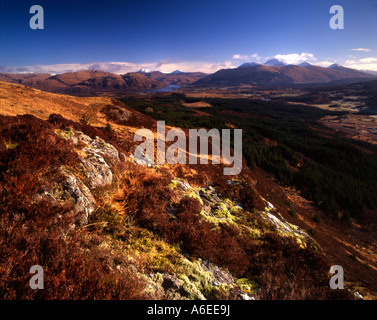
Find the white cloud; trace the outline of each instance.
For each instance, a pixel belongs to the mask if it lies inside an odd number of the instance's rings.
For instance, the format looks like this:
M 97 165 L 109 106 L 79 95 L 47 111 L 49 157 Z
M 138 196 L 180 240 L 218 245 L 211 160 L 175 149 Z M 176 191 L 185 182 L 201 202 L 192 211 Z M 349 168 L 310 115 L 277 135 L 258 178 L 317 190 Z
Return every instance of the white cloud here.
M 25 66 L 17 67 L 1 67 L 0 72 L 27 73 L 44 73 L 57 74 L 69 72 L 75 72 L 85 70 L 100 70 L 120 74 L 129 72 L 134 70 L 137 66 L 136 64 L 124 62 L 106 62 L 104 63 L 76 64 L 64 64 L 42 65 Z
M 159 71 L 169 73 L 178 70 L 185 72 L 199 72 L 212 73 L 224 68 L 235 68 L 236 66 L 233 61 L 229 60 L 222 62 L 194 61 L 183 61 L 166 59 L 156 62 L 137 63 L 125 62 L 104 62 L 81 64 L 63 64 L 41 65 L 14 67 L 0 67 L 0 72 L 19 73 L 42 73 L 57 74 L 69 72 L 75 72 L 85 70 L 100 70 L 117 74 L 124 74 L 130 72 L 135 72 L 141 69 L 153 71 Z
M 315 65 L 318 66 L 323 67 L 327 67 L 333 64 L 334 64 L 334 62 L 326 61 L 319 61 L 321 62 L 316 62 Z
M 377 71 L 377 57 L 367 57 L 369 58 L 365 58 L 357 60 L 353 59 L 354 60 L 348 60 L 345 62 L 345 66 L 350 68 L 360 70 L 364 70 Z
M 284 55 L 280 54 L 275 55 L 273 58 L 280 60 L 288 64 L 298 64 L 304 62 L 312 61 L 316 61 L 317 60 L 313 54 L 304 52 L 304 53 L 299 54 L 297 53 L 288 54 Z
M 355 49 L 350 49 L 353 51 L 365 52 L 369 52 L 372 50 L 368 48 L 357 48 Z
M 370 58 L 364 58 L 359 60 L 359 63 L 365 64 L 369 64 L 373 63 L 371 64 L 377 63 L 377 59 L 376 57 L 372 57 Z
M 249 56 L 247 55 L 234 54 L 232 57 L 233 60 L 248 60 L 249 58 Z
M 257 60 L 257 61 L 261 60 L 261 58 L 257 53 L 253 53 L 255 54 L 247 55 L 234 54 L 232 57 L 233 60 L 241 60 L 248 61 Z
M 168 73 L 173 71 L 178 70 L 185 72 L 196 72 L 198 71 L 206 73 L 212 73 L 218 71 L 219 69 L 230 68 L 234 68 L 237 66 L 231 61 L 228 60 L 223 62 L 217 62 L 195 61 L 172 61 L 159 65 L 158 68 L 149 68 L 152 70 L 156 70 Z
M 119 62 L 99 62 L 91 63 L 39 65 L 15 67 L 0 67 L 0 72 L 19 73 L 41 73 L 58 74 L 68 72 L 73 72 L 85 70 L 100 70 L 117 74 L 124 74 L 130 72 L 135 72 L 141 69 L 152 71 L 160 71 L 165 73 L 169 73 L 178 70 L 185 72 L 196 72 L 213 73 L 221 69 L 235 68 L 240 64 L 240 60 L 253 61 L 261 61 L 262 57 L 255 53 L 250 55 L 234 54 L 231 59 L 224 61 L 214 62 L 202 60 L 192 61 L 187 61 L 168 59 L 164 59 L 156 62 L 152 61 L 141 63 L 136 63 L 123 61 Z M 278 54 L 273 57 L 263 59 L 275 58 L 283 61 L 288 64 L 298 64 L 306 61 L 322 67 L 327 67 L 337 61 L 320 61 L 311 53 L 303 52 L 305 53 Z M 361 70 L 373 70 L 377 71 L 377 58 L 373 57 L 365 58 L 357 60 L 356 58 L 352 57 L 346 61 L 344 65 L 351 68 Z
M 258 61 L 262 59 L 257 53 L 255 53 L 250 56 L 253 60 L 254 59 Z

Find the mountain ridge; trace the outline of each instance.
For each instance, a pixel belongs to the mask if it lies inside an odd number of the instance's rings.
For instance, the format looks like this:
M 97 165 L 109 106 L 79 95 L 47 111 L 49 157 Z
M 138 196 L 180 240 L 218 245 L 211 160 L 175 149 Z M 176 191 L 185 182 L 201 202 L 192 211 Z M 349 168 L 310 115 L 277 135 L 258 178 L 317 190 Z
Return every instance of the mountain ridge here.
M 85 70 L 87 71 L 69 72 L 56 75 L 42 74 L 20 74 L 0 73 L 0 81 L 25 85 L 41 90 L 54 93 L 59 93 L 79 95 L 93 95 L 99 93 L 121 93 L 161 88 L 165 85 L 140 73 L 131 73 L 119 75 L 108 72 L 96 70 Z
M 337 65 L 333 65 L 328 68 L 308 64 L 302 65 L 289 65 L 273 66 L 270 64 L 279 64 L 275 58 L 276 61 L 268 61 L 264 64 L 244 64 L 237 68 L 233 69 L 222 69 L 209 76 L 200 79 L 192 84 L 199 86 L 238 86 L 243 85 L 266 86 L 287 86 L 299 84 L 326 83 L 338 80 L 353 79 L 359 81 L 359 79 L 372 79 L 374 76 L 368 73 L 352 69 Z
M 154 89 L 159 89 L 171 85 L 202 87 L 222 87 L 248 85 L 272 87 L 327 83 L 338 81 L 356 82 L 376 78 L 373 74 L 348 68 L 335 64 L 325 68 L 304 62 L 298 65 L 286 64 L 276 59 L 271 59 L 265 63 L 247 62 L 234 69 L 222 69 L 212 74 L 208 74 L 200 72 L 184 72 L 177 70 L 170 73 L 163 73 L 159 71 L 151 71 L 141 70 L 121 75 L 98 70 L 89 70 L 74 72 L 70 72 L 54 75 L 43 73 L 15 74 L 9 73 L 0 73 L 0 81 L 25 85 L 47 92 L 86 96 L 101 94 L 123 94 Z

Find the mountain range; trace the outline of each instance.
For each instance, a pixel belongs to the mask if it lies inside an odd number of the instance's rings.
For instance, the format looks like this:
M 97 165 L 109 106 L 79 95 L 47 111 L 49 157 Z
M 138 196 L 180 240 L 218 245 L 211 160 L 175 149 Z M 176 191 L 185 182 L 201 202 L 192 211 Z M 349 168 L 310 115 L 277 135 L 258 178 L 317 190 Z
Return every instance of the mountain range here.
M 142 71 L 138 71 L 138 73 L 144 75 L 149 78 L 151 79 L 167 85 L 173 84 L 176 85 L 186 85 L 191 84 L 196 81 L 209 75 L 201 72 L 184 72 L 177 70 L 176 70 L 171 73 L 163 73 L 159 71 L 145 72 L 141 70 Z
M 94 70 L 72 72 L 55 75 L 45 74 L 14 74 L 4 73 L 0 74 L 0 81 L 25 85 L 41 90 L 56 93 L 62 93 L 78 95 L 94 95 L 100 93 L 117 93 L 135 91 L 139 91 L 151 89 L 157 89 L 165 86 L 165 85 L 142 74 L 136 73 L 128 73 L 123 75 L 119 75 L 107 72 Z
M 41 73 L 14 74 L 10 73 L 0 73 L 0 81 L 25 85 L 44 91 L 82 96 L 87 96 L 101 94 L 119 94 L 158 89 L 171 85 L 202 87 L 223 87 L 247 85 L 269 87 L 327 83 L 339 81 L 349 83 L 367 80 L 376 77 L 373 74 L 348 68 L 335 64 L 325 68 L 304 62 L 298 65 L 286 64 L 282 61 L 277 59 L 272 59 L 263 64 L 248 62 L 241 65 L 237 68 L 220 70 L 212 74 L 207 74 L 200 72 L 184 72 L 177 70 L 170 73 L 164 73 L 157 71 L 140 70 L 121 75 L 97 70 L 90 70 L 64 73 L 56 75 Z
M 372 74 L 348 68 L 334 64 L 326 68 L 309 64 L 305 62 L 298 65 L 286 64 L 278 59 L 272 59 L 263 64 L 259 64 L 254 62 L 250 63 L 245 63 L 234 69 L 223 69 L 216 72 L 193 83 L 195 85 L 207 87 L 213 87 L 236 86 L 244 85 L 265 86 L 286 86 L 300 84 L 329 83 L 333 81 L 346 80 L 351 82 L 373 78 Z

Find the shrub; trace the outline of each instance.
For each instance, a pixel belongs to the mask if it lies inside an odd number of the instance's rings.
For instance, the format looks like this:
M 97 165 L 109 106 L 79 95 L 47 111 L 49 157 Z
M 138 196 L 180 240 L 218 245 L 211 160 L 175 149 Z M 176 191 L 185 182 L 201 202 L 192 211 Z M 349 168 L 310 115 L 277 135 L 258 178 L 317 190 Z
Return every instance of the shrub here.
M 294 218 L 298 218 L 298 216 L 294 209 L 290 208 L 288 210 L 288 214 Z
M 312 221 L 313 221 L 317 223 L 321 223 L 322 221 L 321 216 L 320 218 L 319 214 L 317 214 L 313 216 Z
M 110 123 L 107 123 L 105 129 L 108 133 L 113 134 L 114 132 L 114 131 Z
M 143 298 L 142 290 L 144 285 L 127 268 L 128 262 L 124 255 L 115 254 L 99 247 L 100 239 L 73 228 L 72 205 L 68 202 L 59 205 L 47 200 L 35 201 L 35 195 L 46 187 L 50 188 L 61 179 L 60 168 L 63 164 L 73 170 L 77 167 L 77 154 L 73 151 L 72 144 L 54 133 L 54 125 L 26 114 L 26 116 L 10 117 L 0 116 L 0 140 L 17 142 L 17 146 L 11 149 L 0 143 L 0 275 L 0 298 L 5 299 L 124 299 Z M 30 275 L 29 270 L 32 265 L 40 265 L 44 268 L 45 290 L 31 290 L 29 286 Z M 119 263 L 124 267 L 121 271 L 115 268 Z
M 218 228 L 214 229 L 212 224 L 201 218 L 200 213 L 202 205 L 198 199 L 188 197 L 181 199 L 176 204 L 174 192 L 168 186 L 170 181 L 166 175 L 138 172 L 139 181 L 127 175 L 125 181 L 125 195 L 124 202 L 128 209 L 133 212 L 136 224 L 154 232 L 170 243 L 179 246 L 182 251 L 192 256 L 207 259 L 217 265 L 227 269 L 235 276 L 252 280 L 259 286 L 258 297 L 265 299 L 324 299 L 330 297 L 328 286 L 328 274 L 329 266 L 323 257 L 310 248 L 301 249 L 294 239 L 288 238 L 283 238 L 275 233 L 270 232 L 265 234 L 259 239 L 254 239 L 243 235 L 240 228 L 234 224 L 219 224 Z M 168 208 L 175 207 L 175 211 Z
M 311 228 L 307 230 L 308 233 L 313 236 L 316 236 L 317 233 L 316 232 L 313 228 Z
M 241 183 L 230 184 L 224 177 L 217 178 L 215 182 L 216 190 L 224 197 L 226 197 L 243 205 L 244 209 L 251 212 L 254 208 L 262 210 L 264 209 L 264 203 L 260 197 L 258 196 L 250 185 Z
M 80 123 L 85 125 L 89 125 L 89 121 L 88 117 L 84 114 L 84 116 L 83 114 L 79 120 Z

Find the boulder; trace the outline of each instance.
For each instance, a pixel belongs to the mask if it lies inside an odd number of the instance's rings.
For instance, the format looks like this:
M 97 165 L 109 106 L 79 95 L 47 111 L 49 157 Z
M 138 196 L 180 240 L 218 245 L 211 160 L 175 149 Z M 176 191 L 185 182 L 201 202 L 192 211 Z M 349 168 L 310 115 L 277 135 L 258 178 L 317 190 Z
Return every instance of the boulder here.
M 95 208 L 95 200 L 88 187 L 77 177 L 72 174 L 67 173 L 65 179 L 62 184 L 63 190 L 67 192 L 70 196 L 72 200 L 74 205 L 73 210 L 75 217 L 75 222 L 80 226 L 88 224 L 88 218 Z
M 112 183 L 113 178 L 113 174 L 109 165 L 120 162 L 120 155 L 117 149 L 113 145 L 109 144 L 97 136 L 93 139 L 79 131 L 74 131 L 72 128 L 64 130 L 56 130 L 56 133 L 62 137 L 72 142 L 75 146 L 84 145 L 85 147 L 77 150 L 81 161 L 81 166 L 88 179 L 88 185 L 91 189 L 108 185 Z
M 91 189 L 108 185 L 112 183 L 113 178 L 113 174 L 109 166 L 102 156 L 97 153 L 91 152 L 93 151 L 86 150 L 87 156 L 81 159 L 81 166 L 87 177 L 89 186 Z

